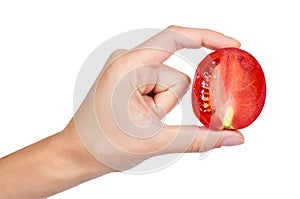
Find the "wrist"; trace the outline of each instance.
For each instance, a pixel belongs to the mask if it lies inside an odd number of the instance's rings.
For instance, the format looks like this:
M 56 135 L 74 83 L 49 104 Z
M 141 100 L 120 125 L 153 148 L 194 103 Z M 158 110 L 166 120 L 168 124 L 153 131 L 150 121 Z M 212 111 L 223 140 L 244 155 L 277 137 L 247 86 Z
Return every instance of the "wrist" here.
M 0 159 L 0 169 L 1 173 L 0 178 L 0 185 L 2 188 L 0 192 L 0 198 L 44 198 L 60 192 L 75 186 L 89 180 L 111 172 L 112 170 L 99 162 L 84 148 L 77 133 L 73 120 L 71 120 L 67 127 L 62 131 L 7 156 Z
M 112 170 L 104 165 L 93 157 L 86 149 L 81 142 L 79 137 L 77 133 L 73 118 L 64 130 L 48 138 L 45 139 L 49 141 L 49 147 L 46 148 L 49 153 L 49 160 L 47 164 L 47 176 L 48 182 L 45 182 L 45 184 L 49 184 L 48 189 L 43 196 L 50 196 L 78 185 L 89 180 L 99 177 L 108 173 L 112 172 Z
M 74 168 L 78 173 L 77 172 L 78 177 L 84 179 L 88 180 L 109 173 L 113 171 L 112 169 L 104 165 L 92 156 L 84 146 L 81 141 L 77 132 L 76 127 L 74 123 L 74 120 L 72 119 L 65 129 L 61 132 L 59 134 L 60 140 L 61 138 L 60 144 L 61 142 L 64 146 L 63 150 L 63 156 L 70 161 L 75 168 Z

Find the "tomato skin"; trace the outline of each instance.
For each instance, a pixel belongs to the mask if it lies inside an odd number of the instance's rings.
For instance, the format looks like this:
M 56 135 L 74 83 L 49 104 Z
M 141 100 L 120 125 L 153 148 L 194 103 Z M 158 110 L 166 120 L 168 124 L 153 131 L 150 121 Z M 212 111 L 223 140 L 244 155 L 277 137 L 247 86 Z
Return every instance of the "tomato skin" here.
M 219 130 L 226 129 L 231 129 L 233 130 L 245 128 L 255 121 L 261 112 L 265 103 L 266 93 L 266 85 L 264 73 L 259 63 L 252 55 L 245 51 L 237 48 L 222 48 L 224 49 L 219 49 L 206 56 L 199 64 L 195 73 L 192 90 L 192 101 L 193 111 L 202 124 L 211 129 Z

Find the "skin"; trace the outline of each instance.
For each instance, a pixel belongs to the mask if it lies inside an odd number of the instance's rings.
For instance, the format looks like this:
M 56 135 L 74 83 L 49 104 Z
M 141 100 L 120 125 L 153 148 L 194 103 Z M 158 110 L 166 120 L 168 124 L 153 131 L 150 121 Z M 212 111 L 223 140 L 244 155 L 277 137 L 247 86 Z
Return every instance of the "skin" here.
M 175 26 L 170 26 L 165 30 L 131 50 L 118 50 L 111 55 L 106 64 L 103 71 L 87 96 L 95 96 L 95 107 L 94 113 L 101 128 L 93 130 L 86 128 L 80 129 L 78 124 L 84 127 L 87 122 L 81 114 L 91 111 L 88 107 L 88 97 L 84 100 L 79 110 L 70 121 L 64 130 L 0 159 L 0 198 L 45 198 L 71 188 L 91 179 L 113 172 L 126 170 L 148 158 L 157 155 L 171 153 L 197 152 L 204 151 L 223 146 L 232 146 L 242 144 L 244 140 L 242 134 L 236 131 L 229 131 L 209 132 L 205 127 L 193 126 L 173 126 L 165 125 L 159 120 L 173 108 L 188 89 L 190 82 L 188 76 L 163 64 L 163 62 L 177 50 L 183 48 L 198 48 L 205 47 L 211 49 L 215 49 L 227 47 L 239 47 L 240 43 L 236 40 L 214 31 L 205 29 L 186 28 Z M 131 136 L 120 130 L 120 124 L 116 124 L 113 113 L 113 107 L 109 105 L 115 95 L 120 96 L 120 104 L 125 103 L 131 120 L 128 126 L 129 129 L 149 125 L 158 131 L 145 139 L 138 136 Z M 109 150 L 109 148 L 103 148 L 103 151 L 94 151 L 82 137 L 82 135 L 89 135 L 86 140 L 91 140 L 95 133 L 103 134 L 116 146 L 126 152 L 124 155 Z M 132 93 L 128 99 L 124 98 L 124 103 L 121 93 Z M 115 89 L 120 81 L 124 81 L 121 88 L 122 92 Z M 169 50 L 167 51 L 148 49 L 154 46 Z M 126 78 L 129 71 L 134 71 L 134 78 Z M 213 139 L 207 139 L 208 135 L 218 135 Z M 175 137 L 180 137 L 179 141 L 172 143 Z M 108 164 L 106 160 L 119 159 Z M 96 141 L 100 144 L 104 143 L 103 139 Z M 120 113 L 121 118 L 129 116 Z M 172 82 L 164 81 L 171 78 Z

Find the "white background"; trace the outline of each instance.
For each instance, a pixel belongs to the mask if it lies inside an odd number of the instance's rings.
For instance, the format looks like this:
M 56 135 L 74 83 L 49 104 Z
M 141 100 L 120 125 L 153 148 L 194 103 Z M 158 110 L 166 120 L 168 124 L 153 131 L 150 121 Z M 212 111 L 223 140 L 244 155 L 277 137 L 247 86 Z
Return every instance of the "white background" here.
M 214 150 L 205 160 L 199 160 L 199 154 L 187 154 L 171 166 L 161 171 L 144 175 L 132 175 L 121 173 L 109 174 L 52 197 L 57 198 L 274 198 L 299 198 L 299 184 L 300 174 L 299 153 L 300 149 L 299 140 L 299 87 L 300 83 L 299 70 L 299 20 L 300 15 L 296 1 L 235 1 L 231 0 L 223 1 L 181 1 L 177 3 L 173 1 L 89 1 L 38 1 L 0 1 L 0 157 L 10 153 L 59 131 L 67 124 L 73 113 L 73 91 L 77 75 L 86 57 L 100 44 L 115 35 L 138 28 L 164 28 L 172 24 L 191 27 L 210 28 L 236 38 L 242 43 L 242 48 L 250 52 L 258 59 L 264 70 L 267 82 L 267 99 L 263 112 L 251 127 L 241 130 L 245 137 L 245 145 Z

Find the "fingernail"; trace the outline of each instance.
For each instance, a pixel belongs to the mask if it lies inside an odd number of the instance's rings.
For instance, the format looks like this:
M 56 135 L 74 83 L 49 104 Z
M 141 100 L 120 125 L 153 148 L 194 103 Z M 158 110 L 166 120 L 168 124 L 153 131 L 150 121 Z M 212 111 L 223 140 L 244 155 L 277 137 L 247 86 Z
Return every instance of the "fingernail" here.
M 244 143 L 244 140 L 240 138 L 234 137 L 227 137 L 229 138 L 225 138 L 222 142 L 222 146 L 232 146 L 239 145 Z

